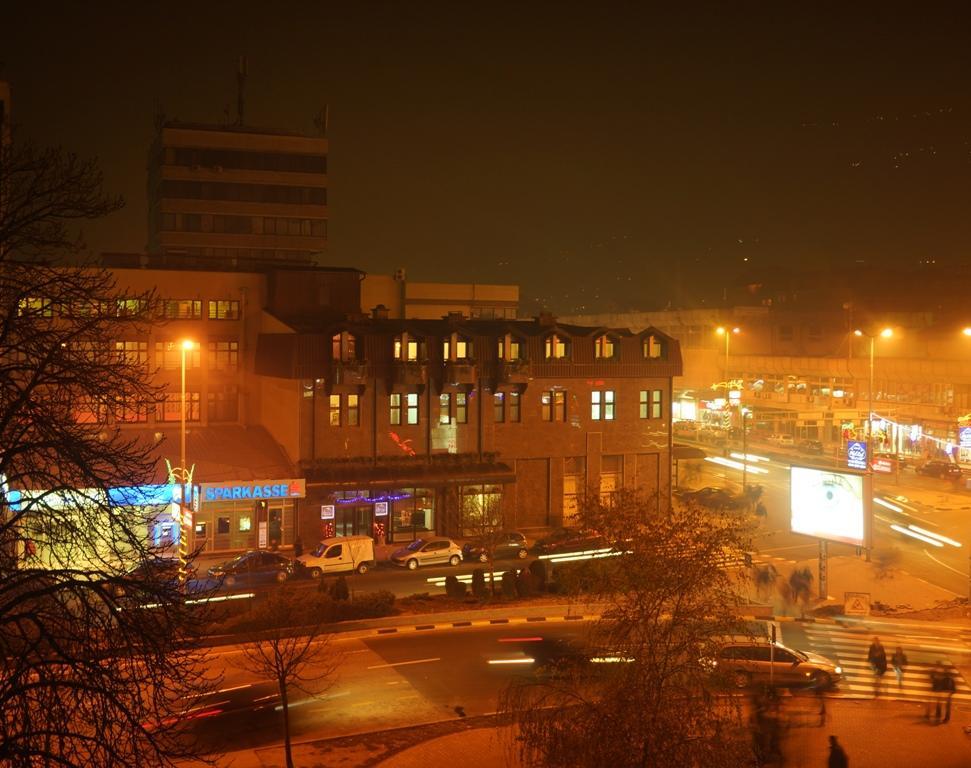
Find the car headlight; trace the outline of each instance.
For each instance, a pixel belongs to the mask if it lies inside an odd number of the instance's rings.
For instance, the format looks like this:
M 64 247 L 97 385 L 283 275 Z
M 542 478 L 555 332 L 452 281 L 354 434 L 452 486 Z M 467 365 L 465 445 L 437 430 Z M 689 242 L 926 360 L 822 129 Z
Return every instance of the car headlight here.
M 834 672 L 841 675 L 843 671 L 841 667 L 840 666 L 836 666 L 834 669 Z

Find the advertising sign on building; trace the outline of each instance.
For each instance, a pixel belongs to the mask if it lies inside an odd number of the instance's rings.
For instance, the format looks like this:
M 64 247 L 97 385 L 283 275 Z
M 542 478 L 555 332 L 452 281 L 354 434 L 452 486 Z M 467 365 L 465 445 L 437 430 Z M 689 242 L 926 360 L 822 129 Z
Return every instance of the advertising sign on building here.
M 847 444 L 847 467 L 853 469 L 867 470 L 867 447 L 866 442 L 850 440 Z
M 959 442 L 961 448 L 971 448 L 971 426 L 961 426 L 958 431 L 959 433 Z
M 268 525 L 267 521 L 260 521 L 258 524 L 258 548 L 263 549 L 267 547 L 268 539 Z
M 281 479 L 243 482 L 207 483 L 199 485 L 200 493 L 204 502 L 246 500 L 305 498 L 305 479 Z
M 875 458 L 872 464 L 872 468 L 874 472 L 894 474 L 895 468 L 895 460 L 884 458 Z
M 335 517 L 335 505 L 321 505 L 321 520 L 333 520 Z
M 807 467 L 792 466 L 790 471 L 791 507 L 790 527 L 792 532 L 808 535 L 817 538 L 842 542 L 862 547 L 865 542 L 865 515 L 867 508 L 864 476 L 860 474 Z
M 388 502 L 376 502 L 374 505 L 374 513 L 376 517 L 387 516 L 388 514 Z

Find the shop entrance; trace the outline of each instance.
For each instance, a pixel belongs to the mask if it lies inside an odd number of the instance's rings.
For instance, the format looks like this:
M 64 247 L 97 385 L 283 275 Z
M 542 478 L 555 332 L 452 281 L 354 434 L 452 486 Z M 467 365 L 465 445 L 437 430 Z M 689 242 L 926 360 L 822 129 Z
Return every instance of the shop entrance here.
M 372 528 L 374 517 L 374 510 L 373 505 L 356 505 L 354 506 L 343 506 L 335 510 L 335 532 L 337 536 L 366 535 L 372 535 Z

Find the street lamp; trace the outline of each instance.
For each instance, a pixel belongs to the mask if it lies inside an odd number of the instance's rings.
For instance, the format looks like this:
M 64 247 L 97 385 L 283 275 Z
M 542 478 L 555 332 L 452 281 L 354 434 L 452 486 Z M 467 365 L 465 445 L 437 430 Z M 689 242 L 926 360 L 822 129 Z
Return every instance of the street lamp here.
M 179 573 L 179 580 L 180 586 L 184 587 L 186 581 L 189 550 L 188 539 L 192 529 L 192 510 L 191 503 L 187 504 L 187 485 L 189 481 L 189 473 L 186 463 L 186 415 L 187 403 L 186 380 L 186 353 L 197 348 L 197 343 L 187 339 L 182 341 L 180 345 L 181 359 L 180 433 L 180 457 L 179 476 L 181 481 L 179 558 L 180 562 Z
M 726 401 L 728 398 L 728 393 L 729 387 L 728 380 L 729 358 L 730 340 L 732 336 L 740 333 L 740 327 L 735 327 L 729 328 L 722 326 L 716 328 L 716 334 L 724 337 L 724 376 L 726 395 Z

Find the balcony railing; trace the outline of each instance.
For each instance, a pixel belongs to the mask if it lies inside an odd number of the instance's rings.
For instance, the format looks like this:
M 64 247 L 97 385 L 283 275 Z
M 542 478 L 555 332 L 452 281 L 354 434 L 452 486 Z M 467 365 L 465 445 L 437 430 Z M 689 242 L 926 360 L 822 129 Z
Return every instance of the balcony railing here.
M 333 366 L 333 381 L 335 386 L 343 387 L 362 388 L 367 387 L 369 374 L 367 362 L 361 361 L 334 361 Z

